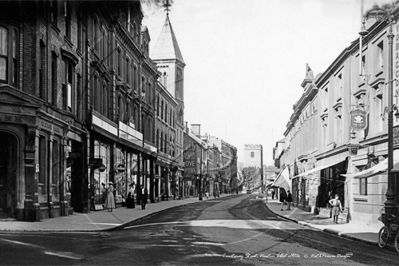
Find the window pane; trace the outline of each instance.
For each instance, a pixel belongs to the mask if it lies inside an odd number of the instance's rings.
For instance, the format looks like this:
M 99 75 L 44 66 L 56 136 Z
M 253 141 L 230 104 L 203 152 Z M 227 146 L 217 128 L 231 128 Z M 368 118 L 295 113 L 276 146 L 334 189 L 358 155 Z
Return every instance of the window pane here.
M 0 80 L 6 80 L 7 66 L 7 62 L 6 58 L 2 57 L 0 57 Z
M 13 37 L 13 45 L 12 49 L 13 47 L 12 53 L 13 51 L 13 58 L 16 58 L 17 42 L 17 32 L 18 31 L 14 30 Z
M 68 89 L 67 94 L 67 103 L 69 108 L 72 108 L 72 89 L 71 84 L 68 83 L 67 88 Z
M 8 50 L 8 42 L 7 29 L 0 27 L 0 55 L 2 55 L 7 56 Z

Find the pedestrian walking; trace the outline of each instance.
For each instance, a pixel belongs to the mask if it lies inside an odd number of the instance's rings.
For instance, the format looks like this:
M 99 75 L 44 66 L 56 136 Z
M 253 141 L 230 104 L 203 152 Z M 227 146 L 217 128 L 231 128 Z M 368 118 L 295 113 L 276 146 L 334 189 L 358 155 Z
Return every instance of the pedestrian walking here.
M 272 199 L 274 199 L 275 192 L 273 188 L 271 192 L 272 196 Z
M 130 184 L 129 187 L 128 195 L 126 201 L 126 207 L 129 208 L 135 208 L 134 195 L 135 188 L 135 184 L 134 182 Z
M 145 209 L 146 203 L 147 205 L 148 192 L 146 188 L 144 188 L 144 185 L 141 185 L 140 194 L 140 202 L 142 209 Z
M 291 190 L 287 190 L 287 195 L 286 200 L 288 207 L 287 205 L 287 210 L 290 210 L 291 205 L 292 201 L 292 195 L 290 191 Z
M 332 207 L 332 214 L 333 222 L 337 224 L 338 224 L 338 218 L 341 211 L 342 213 L 342 209 L 341 200 L 340 202 L 338 194 L 336 194 L 334 199 L 329 200 L 329 203 Z
M 107 194 L 105 202 L 105 208 L 112 212 L 115 207 L 115 203 L 114 190 L 113 183 L 111 182 L 109 182 L 109 185 L 107 189 Z
M 281 202 L 281 211 L 283 211 L 283 207 L 285 203 L 286 196 L 285 191 L 284 189 L 280 189 L 280 197 L 279 201 Z

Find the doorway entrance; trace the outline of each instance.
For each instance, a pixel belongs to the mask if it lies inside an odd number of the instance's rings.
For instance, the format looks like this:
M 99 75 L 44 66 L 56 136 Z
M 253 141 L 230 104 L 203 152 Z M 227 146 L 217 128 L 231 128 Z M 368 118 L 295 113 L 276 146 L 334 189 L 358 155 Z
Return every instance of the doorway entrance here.
M 2 144 L 0 147 L 0 218 L 16 218 L 16 181 L 17 163 L 18 159 L 17 154 L 18 146 L 16 137 L 8 133 L 4 132 L 0 132 L 0 139 L 2 140 Z

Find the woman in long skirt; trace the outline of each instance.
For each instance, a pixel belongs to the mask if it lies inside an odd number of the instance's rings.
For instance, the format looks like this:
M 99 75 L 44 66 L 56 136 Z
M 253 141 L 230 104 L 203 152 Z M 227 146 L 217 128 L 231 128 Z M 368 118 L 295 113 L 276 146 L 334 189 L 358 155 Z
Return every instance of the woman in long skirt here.
M 112 211 L 115 207 L 115 200 L 113 192 L 114 190 L 113 183 L 111 182 L 109 182 L 108 190 L 107 191 L 107 195 L 105 203 L 105 208 L 112 212 Z
M 135 208 L 134 197 L 135 184 L 133 183 L 132 182 L 129 186 L 129 190 L 128 195 L 126 202 L 126 207 L 129 208 Z

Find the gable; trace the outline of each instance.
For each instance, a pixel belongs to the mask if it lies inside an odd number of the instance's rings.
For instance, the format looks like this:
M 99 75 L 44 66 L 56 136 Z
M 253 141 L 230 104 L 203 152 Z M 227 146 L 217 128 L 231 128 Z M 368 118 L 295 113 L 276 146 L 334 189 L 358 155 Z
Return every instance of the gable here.
M 0 86 L 0 102 L 1 104 L 12 105 L 25 106 L 35 108 L 39 108 L 42 104 L 38 100 L 33 98 L 33 97 L 26 93 L 15 89 L 6 85 L 4 86 Z

